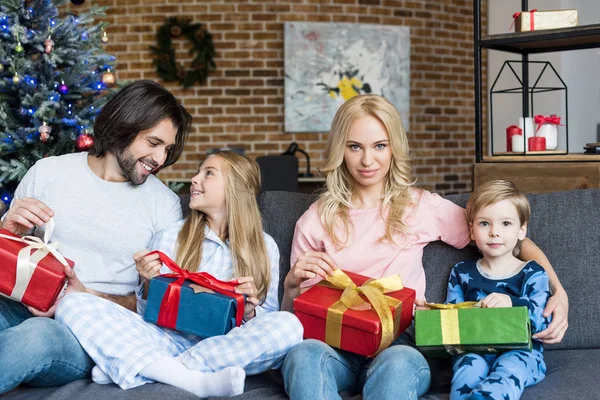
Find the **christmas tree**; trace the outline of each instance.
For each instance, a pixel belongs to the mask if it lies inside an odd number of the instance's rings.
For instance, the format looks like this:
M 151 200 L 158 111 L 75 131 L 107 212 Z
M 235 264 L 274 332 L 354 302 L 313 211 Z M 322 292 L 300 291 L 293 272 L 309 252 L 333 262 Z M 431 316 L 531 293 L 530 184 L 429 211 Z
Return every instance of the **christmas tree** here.
M 40 158 L 88 149 L 93 142 L 93 123 L 95 115 L 115 91 L 114 57 L 105 53 L 102 47 L 107 41 L 105 22 L 95 22 L 96 18 L 105 16 L 105 8 L 92 5 L 89 10 L 78 14 L 59 12 L 59 7 L 65 5 L 69 0 L 0 0 L 0 199 L 6 202 L 10 200 L 10 194 L 30 167 Z

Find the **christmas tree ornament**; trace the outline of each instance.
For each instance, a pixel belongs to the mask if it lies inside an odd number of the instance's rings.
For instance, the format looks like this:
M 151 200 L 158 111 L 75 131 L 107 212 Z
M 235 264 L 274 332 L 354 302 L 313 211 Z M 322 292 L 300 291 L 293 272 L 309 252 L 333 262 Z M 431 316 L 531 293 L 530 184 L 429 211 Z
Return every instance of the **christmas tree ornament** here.
M 23 46 L 21 44 L 19 40 L 17 44 L 15 47 L 15 51 L 18 53 L 22 53 L 24 50 Z
M 108 69 L 106 73 L 102 75 L 102 83 L 108 87 L 112 87 L 116 82 L 116 78 L 114 74 Z
M 61 84 L 59 85 L 58 90 L 62 95 L 67 94 L 69 89 L 68 87 L 63 80 L 61 80 Z
M 45 121 L 44 121 L 42 126 L 40 126 L 39 130 L 40 136 L 40 140 L 44 143 L 46 143 L 48 140 L 51 132 L 51 128 L 47 125 Z
M 76 147 L 78 151 L 87 151 L 93 146 L 94 140 L 92 135 L 88 133 L 82 133 L 77 137 L 76 142 Z
M 84 0 L 71 0 L 71 3 L 75 5 L 81 5 L 86 1 Z
M 48 39 L 44 40 L 43 45 L 44 43 L 44 50 L 46 54 L 50 54 L 52 51 L 54 47 L 54 42 L 49 35 Z
M 0 72 L 1 74 L 4 70 L 4 66 L 1 62 L 0 64 Z
M 12 79 L 13 83 L 16 85 L 20 83 L 21 82 L 21 78 L 16 72 Z
M 108 39 L 107 35 L 105 31 L 103 31 L 103 34 L 101 38 L 101 42 L 104 43 L 108 43 L 109 40 Z

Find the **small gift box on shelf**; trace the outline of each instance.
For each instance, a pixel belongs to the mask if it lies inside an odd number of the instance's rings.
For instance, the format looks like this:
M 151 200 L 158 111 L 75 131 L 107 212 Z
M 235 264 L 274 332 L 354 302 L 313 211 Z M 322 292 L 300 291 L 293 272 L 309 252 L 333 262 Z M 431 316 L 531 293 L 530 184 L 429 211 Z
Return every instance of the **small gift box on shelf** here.
M 45 312 L 54 304 L 65 284 L 66 278 L 64 270 L 65 266 L 74 266 L 73 262 L 63 257 L 57 250 L 58 244 L 49 242 L 53 230 L 54 222 L 52 219 L 47 223 L 43 240 L 34 236 L 19 237 L 4 229 L 0 229 L 0 293 L 24 304 Z
M 434 309 L 428 310 L 416 310 L 415 315 L 416 344 L 421 351 L 431 356 L 445 356 L 459 354 L 464 352 L 487 353 L 498 353 L 511 350 L 531 350 L 532 346 L 531 337 L 531 327 L 527 307 L 495 308 L 479 308 L 475 302 L 467 302 L 456 304 L 427 304 Z
M 515 30 L 515 32 L 537 31 L 541 30 L 554 29 L 578 26 L 578 11 L 573 9 L 561 10 L 552 10 L 538 11 L 536 8 L 528 12 L 518 12 L 513 15 Z
M 374 356 L 386 348 L 411 324 L 415 297 L 415 290 L 403 287 L 400 276 L 395 275 L 377 280 L 337 269 L 333 275 L 309 289 L 294 300 L 294 311 L 304 328 L 304 337 L 323 341 L 331 346 L 366 356 Z
M 235 293 L 234 289 L 238 284 L 237 280 L 229 281 L 222 281 L 205 272 L 191 272 L 182 269 L 166 255 L 158 250 L 148 254 L 158 253 L 162 262 L 174 273 L 160 275 L 150 280 L 146 310 L 144 314 L 144 320 L 165 327 L 179 331 L 194 334 L 205 338 L 225 334 L 235 327 L 241 325 L 244 311 L 244 303 L 245 299 L 243 295 Z
M 564 82 L 550 62 L 544 61 L 527 61 L 507 60 L 502 65 L 490 89 L 489 96 L 490 109 L 489 130 L 491 156 L 542 156 L 563 155 L 569 153 L 568 108 L 567 88 Z M 556 116 L 554 110 L 563 107 L 560 103 L 564 104 L 564 118 Z M 527 70 L 528 79 L 524 80 L 522 74 L 516 71 Z M 506 133 L 497 131 L 498 123 L 505 127 Z M 518 121 L 518 125 L 509 125 Z

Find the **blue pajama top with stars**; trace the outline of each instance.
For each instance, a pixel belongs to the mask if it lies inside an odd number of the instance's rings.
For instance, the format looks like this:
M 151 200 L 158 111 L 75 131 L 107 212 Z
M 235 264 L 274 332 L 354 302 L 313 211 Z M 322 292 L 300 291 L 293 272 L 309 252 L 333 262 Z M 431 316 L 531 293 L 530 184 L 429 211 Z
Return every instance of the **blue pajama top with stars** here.
M 542 315 L 544 309 L 550 296 L 549 278 L 543 267 L 534 261 L 529 261 L 519 272 L 512 276 L 499 279 L 489 277 L 480 267 L 481 260 L 474 261 L 470 260 L 458 263 L 453 268 L 449 277 L 446 303 L 459 303 L 465 301 L 479 301 L 492 293 L 499 293 L 508 295 L 512 300 L 513 307 L 520 306 L 528 306 L 532 329 L 532 333 L 536 333 L 546 329 L 551 320 Z M 540 341 L 533 340 L 533 349 L 543 351 Z

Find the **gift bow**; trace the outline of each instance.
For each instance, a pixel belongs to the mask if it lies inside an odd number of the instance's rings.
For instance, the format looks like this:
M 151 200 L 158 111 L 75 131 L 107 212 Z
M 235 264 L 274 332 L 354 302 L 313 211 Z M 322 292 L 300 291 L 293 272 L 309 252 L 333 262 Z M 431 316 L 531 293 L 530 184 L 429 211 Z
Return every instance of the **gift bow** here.
M 461 309 L 481 307 L 481 302 L 469 301 L 455 304 L 447 304 L 425 303 L 430 309 L 440 309 L 440 321 L 442 336 L 442 343 L 445 345 L 453 345 L 460 344 L 460 335 L 458 317 L 458 310 Z
M 341 270 L 336 269 L 333 274 L 318 284 L 343 290 L 340 300 L 328 308 L 326 326 L 325 342 L 335 347 L 340 347 L 343 314 L 347 309 L 362 310 L 370 309 L 370 305 L 374 308 L 382 323 L 382 337 L 379 347 L 374 356 L 389 346 L 394 339 L 394 327 L 399 327 L 400 313 L 395 316 L 395 321 L 389 306 L 398 306 L 399 300 L 383 294 L 403 289 L 401 278 L 397 275 L 375 280 L 370 278 L 359 287 Z M 365 296 L 367 300 L 362 299 L 361 295 Z
M 554 114 L 549 116 L 540 115 L 536 115 L 534 118 L 534 122 L 538 125 L 536 130 L 536 134 L 537 133 L 543 124 L 551 124 L 564 126 L 560 124 L 561 118 Z
M 165 254 L 160 251 L 156 250 L 147 254 L 158 254 L 162 263 L 175 273 L 160 275 L 169 278 L 177 278 L 177 280 L 169 284 L 162 299 L 158 317 L 157 324 L 172 329 L 176 329 L 176 325 L 178 314 L 181 288 L 185 280 L 189 280 L 214 291 L 235 298 L 237 303 L 236 314 L 236 326 L 241 326 L 244 310 L 244 297 L 235 292 L 235 287 L 239 285 L 238 280 L 226 281 L 222 281 L 205 272 L 192 272 L 182 269 L 171 259 Z
M 530 31 L 534 31 L 534 13 L 538 11 L 537 9 L 531 9 L 533 10 L 529 11 L 530 15 Z M 516 20 L 521 14 L 521 12 L 517 12 L 513 14 L 513 24 L 512 22 L 510 29 L 509 27 L 509 31 L 512 30 L 512 26 L 514 25 Z
M 54 220 L 51 218 L 45 225 L 45 231 L 43 240 L 35 236 L 28 236 L 18 237 L 0 234 L 0 238 L 21 242 L 27 244 L 19 252 L 17 256 L 15 284 L 11 293 L 10 297 L 20 302 L 23 297 L 39 261 L 40 261 L 50 253 L 65 267 L 69 266 L 67 260 L 58 252 L 59 242 L 48 243 L 51 237 L 54 229 Z M 36 250 L 32 255 L 31 250 Z

